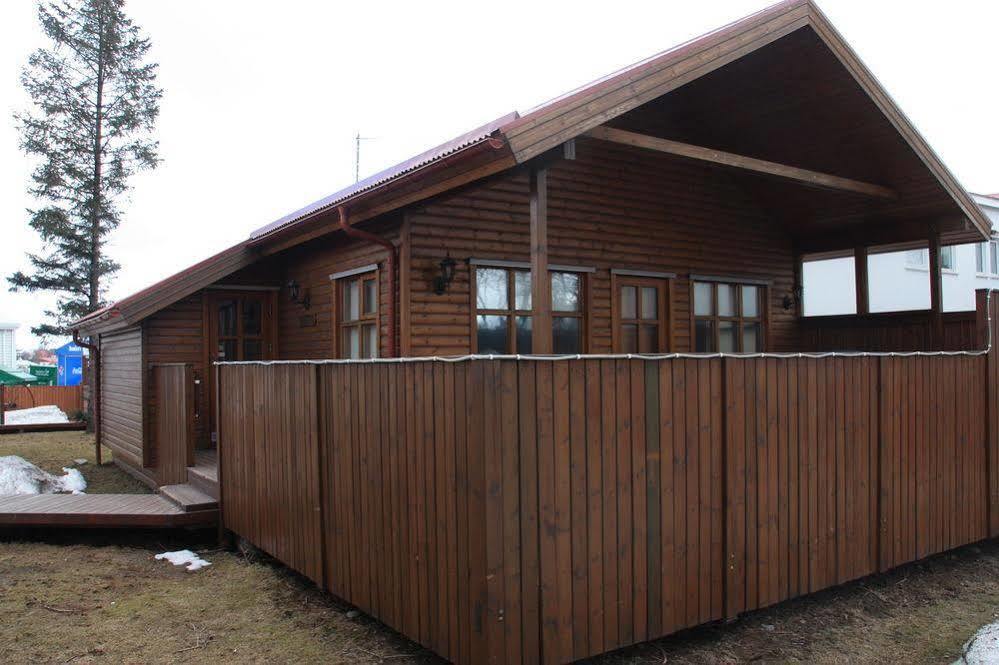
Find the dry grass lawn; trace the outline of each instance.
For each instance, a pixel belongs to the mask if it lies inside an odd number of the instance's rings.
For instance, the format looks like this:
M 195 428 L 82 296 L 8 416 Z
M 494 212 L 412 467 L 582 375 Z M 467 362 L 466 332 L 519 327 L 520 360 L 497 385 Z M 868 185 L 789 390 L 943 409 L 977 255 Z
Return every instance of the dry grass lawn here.
M 192 573 L 152 557 L 158 552 L 186 547 L 191 543 L 161 541 L 165 534 L 135 534 L 130 543 L 100 546 L 92 544 L 63 544 L 17 541 L 0 543 L 0 663 L 171 663 L 175 662 L 236 663 L 375 663 L 390 655 L 392 663 L 421 662 L 420 649 L 366 617 L 347 618 L 346 610 L 301 579 L 267 563 L 252 563 L 233 553 L 198 549 L 213 565 Z M 62 540 L 121 538 L 115 534 L 77 533 Z
M 111 461 L 111 450 L 102 447 L 102 458 L 105 463 L 100 466 L 95 465 L 95 448 L 93 434 L 78 432 L 55 432 L 16 434 L 7 434 L 0 436 L 0 456 L 15 455 L 22 457 L 51 473 L 62 474 L 62 468 L 75 466 L 74 459 L 86 459 L 87 463 L 78 467 L 87 482 L 87 493 L 150 493 L 150 489 L 115 466 Z
M 191 546 L 191 542 L 168 541 L 165 533 L 67 532 L 46 541 L 17 539 L 0 544 L 0 662 L 149 663 L 182 662 L 271 663 L 433 663 L 439 660 L 365 615 L 348 618 L 348 608 L 283 567 L 212 549 L 212 545 L 193 546 L 214 565 L 193 574 L 152 558 L 156 552 Z M 986 543 L 749 615 L 731 624 L 706 627 L 594 659 L 594 665 L 689 663 L 793 662 L 822 663 L 950 663 L 960 654 L 961 646 L 978 627 L 999 617 L 999 543 Z

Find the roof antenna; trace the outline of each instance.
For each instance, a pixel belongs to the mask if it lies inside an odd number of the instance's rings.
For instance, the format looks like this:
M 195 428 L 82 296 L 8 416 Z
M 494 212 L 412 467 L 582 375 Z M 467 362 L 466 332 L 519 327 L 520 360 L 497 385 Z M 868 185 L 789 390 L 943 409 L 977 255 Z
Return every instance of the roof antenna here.
M 374 140 L 374 137 L 362 137 L 358 131 L 355 136 L 355 162 L 354 166 L 355 174 L 355 183 L 359 182 L 360 164 L 360 151 L 361 141 L 370 140 Z

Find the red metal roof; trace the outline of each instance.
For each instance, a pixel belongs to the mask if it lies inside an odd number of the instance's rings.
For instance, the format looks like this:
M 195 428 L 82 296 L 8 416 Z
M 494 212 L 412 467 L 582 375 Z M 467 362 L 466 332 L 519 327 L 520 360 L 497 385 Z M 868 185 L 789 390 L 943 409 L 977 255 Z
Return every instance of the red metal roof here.
M 474 145 L 497 137 L 498 131 L 520 116 L 515 112 L 511 112 L 484 125 L 463 134 L 451 140 L 364 179 L 352 185 L 288 214 L 273 222 L 257 229 L 250 234 L 250 240 L 253 241 L 314 214 L 330 208 L 406 174 L 410 173 Z

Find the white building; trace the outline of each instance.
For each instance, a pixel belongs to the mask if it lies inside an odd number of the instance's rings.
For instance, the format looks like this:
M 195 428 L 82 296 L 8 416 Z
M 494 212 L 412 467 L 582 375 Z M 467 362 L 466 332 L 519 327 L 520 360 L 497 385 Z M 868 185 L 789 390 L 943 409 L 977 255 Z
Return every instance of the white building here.
M 15 332 L 19 325 L 12 323 L 0 323 L 0 368 L 14 369 L 17 365 L 17 356 L 15 336 Z
M 930 309 L 930 290 L 928 250 L 922 249 L 870 254 L 868 258 L 869 304 L 870 312 L 921 310 Z M 975 290 L 988 287 L 999 288 L 999 237 L 994 229 L 992 242 L 944 247 L 941 251 L 942 291 L 942 306 L 944 311 L 966 311 L 975 309 Z M 847 257 L 805 262 L 801 270 L 804 290 L 804 315 L 811 316 L 856 313 L 854 257 Z M 993 223 L 993 229 L 999 228 L 999 195 L 974 195 L 973 197 Z

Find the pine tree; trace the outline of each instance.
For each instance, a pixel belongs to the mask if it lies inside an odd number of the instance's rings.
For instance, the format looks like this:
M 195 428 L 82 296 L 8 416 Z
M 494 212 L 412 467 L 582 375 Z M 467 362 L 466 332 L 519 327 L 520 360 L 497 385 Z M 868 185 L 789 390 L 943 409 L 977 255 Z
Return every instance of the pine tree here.
M 51 44 L 32 53 L 20 79 L 34 104 L 30 110 L 14 115 L 20 132 L 22 150 L 39 161 L 31 177 L 29 193 L 41 202 L 39 207 L 29 210 L 29 225 L 39 233 L 45 249 L 42 254 L 29 254 L 31 273 L 17 272 L 7 278 L 12 291 L 50 291 L 58 293 L 57 307 L 45 313 L 50 320 L 31 329 L 37 335 L 66 334 L 68 323 L 102 306 L 108 280 L 120 267 L 103 252 L 110 235 L 121 220 L 120 200 L 131 176 L 139 170 L 156 168 L 158 144 L 152 137 L 162 91 L 156 84 L 157 65 L 146 60 L 151 43 L 124 13 L 124 0 L 59 0 L 39 3 L 38 19 Z

